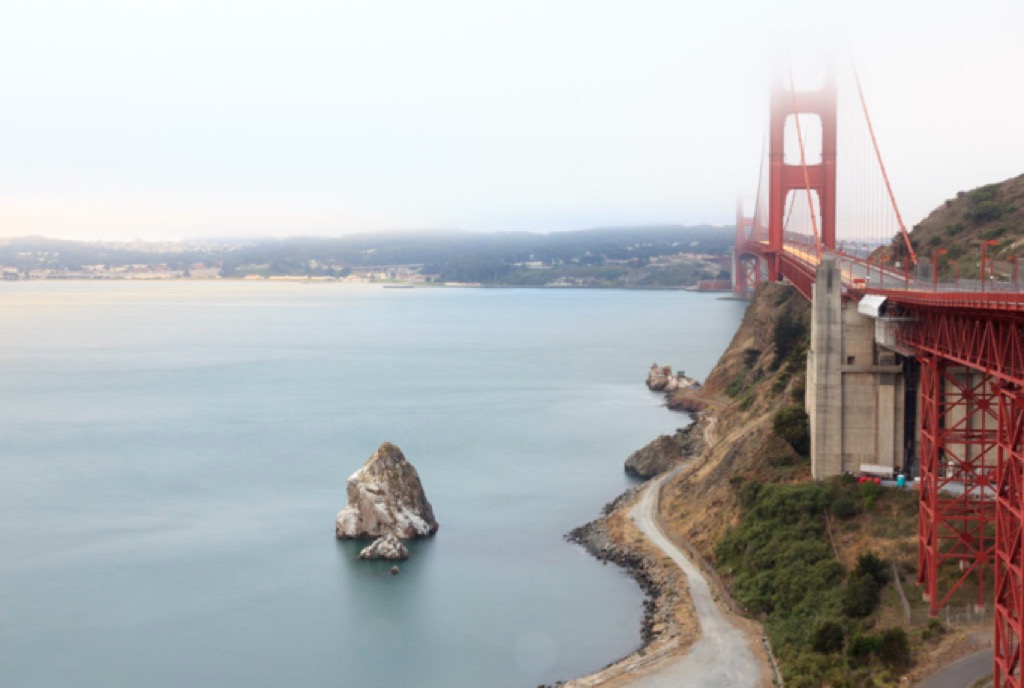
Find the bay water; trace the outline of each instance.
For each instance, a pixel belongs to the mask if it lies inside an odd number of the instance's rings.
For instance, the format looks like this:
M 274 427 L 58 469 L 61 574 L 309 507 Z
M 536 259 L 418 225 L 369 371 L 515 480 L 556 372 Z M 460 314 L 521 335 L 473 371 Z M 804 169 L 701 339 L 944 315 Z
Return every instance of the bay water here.
M 631 579 L 564 541 L 564 532 L 597 516 L 602 505 L 631 484 L 621 470 L 628 453 L 688 422 L 642 384 L 651 362 L 670 363 L 701 379 L 706 376 L 738 326 L 744 305 L 707 295 L 672 291 L 465 289 L 396 289 L 338 284 L 183 282 L 0 282 L 0 684 L 10 687 L 350 686 L 375 688 L 526 687 L 587 673 L 639 647 L 642 594 Z M 359 561 L 360 543 L 335 541 L 333 519 L 346 502 L 346 480 L 384 440 L 396 443 L 418 470 L 442 528 L 434 539 L 414 542 L 398 576 L 389 576 L 390 563 Z

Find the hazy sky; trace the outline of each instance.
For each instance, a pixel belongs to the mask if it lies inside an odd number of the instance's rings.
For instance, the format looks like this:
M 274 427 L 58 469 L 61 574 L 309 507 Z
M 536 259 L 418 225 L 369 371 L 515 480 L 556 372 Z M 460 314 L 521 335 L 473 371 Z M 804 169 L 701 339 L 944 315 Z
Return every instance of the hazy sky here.
M 235 0 L 0 0 L 0 236 L 36 234 L 74 238 L 167 238 L 244 235 L 335 234 L 387 229 L 555 230 L 628 223 L 732 223 L 737 191 L 754 196 L 772 66 L 779 47 L 792 46 L 799 60 L 832 47 L 855 57 L 896 193 L 911 223 L 957 191 L 1024 173 L 1024 1 L 859 0 L 855 2 L 602 0 Z

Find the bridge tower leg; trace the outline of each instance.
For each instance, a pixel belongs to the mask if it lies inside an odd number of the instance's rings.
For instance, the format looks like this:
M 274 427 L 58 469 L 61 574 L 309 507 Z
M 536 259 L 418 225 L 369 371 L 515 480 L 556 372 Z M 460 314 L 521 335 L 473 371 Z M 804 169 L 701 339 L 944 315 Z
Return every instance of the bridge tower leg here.
M 995 553 L 996 487 L 998 459 L 999 402 L 997 385 L 992 377 L 979 371 L 953 365 L 938 356 L 926 355 L 920 358 L 921 380 L 919 551 L 918 583 L 924 586 L 932 617 L 948 602 L 953 594 L 972 579 L 977 579 L 977 606 L 984 606 L 986 576 L 992 567 Z M 959 575 L 950 585 L 939 580 L 939 571 L 943 564 L 953 561 L 959 565 Z
M 776 281 L 781 278 L 780 255 L 782 250 L 786 201 L 789 191 L 804 191 L 808 186 L 818 194 L 820 216 L 822 250 L 834 250 L 836 245 L 835 237 L 836 163 L 837 139 L 837 97 L 834 71 L 830 69 L 825 84 L 820 90 L 795 92 L 777 81 L 771 95 L 769 134 L 769 187 L 768 244 L 769 280 Z M 786 164 L 785 159 L 785 127 L 788 116 L 811 114 L 820 117 L 822 138 L 821 144 L 822 158 L 820 163 L 807 165 L 805 170 L 800 164 Z
M 761 262 L 755 254 L 741 252 L 741 247 L 745 245 L 754 231 L 754 218 L 743 215 L 743 204 L 742 200 L 736 200 L 736 246 L 732 254 L 732 291 L 738 296 L 752 293 L 761 283 Z
M 741 248 L 747 242 L 752 231 L 755 218 L 746 216 L 743 211 L 742 200 L 738 200 L 736 211 L 736 241 L 733 256 L 733 288 L 736 296 L 750 295 L 761 280 L 760 262 L 756 255 L 741 252 Z
M 1024 665 L 1024 549 L 1022 534 L 1024 523 L 1024 510 L 1021 505 L 1024 498 L 1024 392 L 1018 386 L 1003 387 L 999 396 L 999 423 L 998 436 L 999 462 L 997 470 L 996 507 L 995 614 L 994 651 L 995 658 L 994 687 L 1022 688 L 1020 671 Z
M 757 256 L 749 254 L 742 254 L 736 253 L 734 256 L 734 291 L 737 296 L 750 295 L 761 281 L 761 275 L 760 262 Z

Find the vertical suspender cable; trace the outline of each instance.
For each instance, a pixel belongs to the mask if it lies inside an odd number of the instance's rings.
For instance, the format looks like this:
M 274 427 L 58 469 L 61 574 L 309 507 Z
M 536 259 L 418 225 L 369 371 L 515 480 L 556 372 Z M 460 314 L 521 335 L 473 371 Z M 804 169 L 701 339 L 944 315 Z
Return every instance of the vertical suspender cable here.
M 870 137 L 888 194 L 910 258 L 916 267 L 918 261 L 917 257 L 910 240 L 895 199 L 887 173 L 873 129 L 858 75 L 854 65 L 853 72 L 858 94 Z

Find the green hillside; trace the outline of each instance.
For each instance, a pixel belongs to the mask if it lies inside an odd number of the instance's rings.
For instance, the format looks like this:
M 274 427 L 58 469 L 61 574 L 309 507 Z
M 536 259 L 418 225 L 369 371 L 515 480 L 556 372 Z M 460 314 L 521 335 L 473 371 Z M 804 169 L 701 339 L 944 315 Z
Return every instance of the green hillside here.
M 960 277 L 968 279 L 977 279 L 980 274 L 981 247 L 983 242 L 996 242 L 986 246 L 986 257 L 996 260 L 991 269 L 996 279 L 1012 279 L 1011 258 L 1024 252 L 1024 174 L 999 183 L 989 184 L 970 191 L 961 191 L 953 198 L 947 200 L 912 229 L 910 237 L 921 264 L 929 264 L 939 248 L 949 252 L 939 256 L 939 279 L 953 280 L 958 264 Z M 896 237 L 887 253 L 890 260 L 903 260 L 905 252 L 901 237 Z

